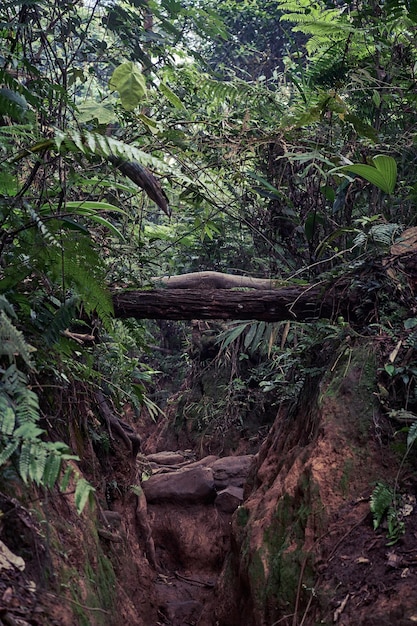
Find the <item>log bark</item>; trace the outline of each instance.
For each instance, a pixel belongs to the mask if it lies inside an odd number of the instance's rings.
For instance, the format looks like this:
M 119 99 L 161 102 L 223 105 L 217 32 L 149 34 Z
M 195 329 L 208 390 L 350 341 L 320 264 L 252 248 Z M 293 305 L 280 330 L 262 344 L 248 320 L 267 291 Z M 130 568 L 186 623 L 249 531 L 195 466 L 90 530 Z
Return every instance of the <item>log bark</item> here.
M 312 321 L 320 318 L 333 319 L 339 316 L 352 323 L 365 323 L 378 320 L 378 308 L 382 293 L 385 301 L 390 301 L 414 311 L 417 286 L 417 231 L 416 227 L 415 244 L 406 247 L 404 241 L 399 251 L 393 248 L 390 256 L 360 264 L 345 274 L 332 279 L 324 280 L 308 285 L 285 285 L 266 279 L 255 279 L 216 272 L 204 272 L 154 279 L 157 284 L 164 284 L 165 289 L 137 290 L 113 293 L 114 314 L 120 318 L 133 318 L 174 320 L 211 319 L 259 320 L 271 322 L 291 320 Z
M 199 319 L 214 319 L 261 320 L 270 322 L 297 319 L 307 321 L 322 317 L 329 318 L 341 313 L 355 319 L 354 306 L 340 308 L 337 292 L 323 292 L 323 286 L 317 285 L 306 288 L 297 286 L 271 290 L 232 291 L 228 289 L 159 289 L 144 291 L 131 291 L 114 294 L 113 301 L 116 318 L 133 317 L 147 319 L 186 320 Z

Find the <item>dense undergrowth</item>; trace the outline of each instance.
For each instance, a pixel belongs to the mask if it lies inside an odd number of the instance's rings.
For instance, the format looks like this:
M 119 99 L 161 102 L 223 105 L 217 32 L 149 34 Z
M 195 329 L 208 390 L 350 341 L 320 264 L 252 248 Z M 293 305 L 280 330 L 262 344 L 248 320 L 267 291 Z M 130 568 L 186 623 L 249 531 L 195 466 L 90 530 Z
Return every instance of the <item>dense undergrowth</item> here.
M 401 1 L 365 4 L 308 2 L 244 3 L 249 22 L 260 20 L 267 41 L 271 26 L 282 34 L 282 62 L 275 69 L 253 57 L 254 30 L 246 29 L 240 42 L 234 2 L 184 4 L 167 2 L 143 3 L 21 3 L 10 0 L 0 8 L 0 229 L 0 483 L 5 494 L 31 484 L 40 499 L 73 494 L 78 512 L 103 496 L 83 474 L 112 451 L 111 434 L 115 429 L 131 454 L 138 453 L 136 426 L 144 414 L 157 421 L 164 411 L 176 433 L 184 430 L 201 451 L 237 450 L 241 436 L 259 446 L 279 409 L 295 406 L 309 379 L 324 374 L 328 365 L 317 361 L 318 350 L 336 354 L 335 363 L 349 361 L 353 343 L 370 338 L 378 348 L 377 390 L 369 388 L 393 423 L 393 438 L 404 461 L 398 474 L 376 488 L 371 502 L 376 528 L 388 513 L 391 541 L 401 537 L 401 525 L 396 515 L 401 474 L 414 454 L 417 407 L 417 324 L 412 266 L 405 268 L 395 243 L 405 233 L 410 257 L 415 253 L 415 115 L 416 15 L 411 5 Z M 279 278 L 292 285 L 336 281 L 358 269 L 355 280 L 362 283 L 364 317 L 354 327 L 336 311 L 332 320 L 292 320 L 271 324 L 253 321 L 158 328 L 151 322 L 113 319 L 112 291 L 134 287 L 150 287 L 151 277 L 207 269 Z M 224 65 L 226 26 L 231 30 L 226 49 L 236 50 L 236 69 Z M 127 427 L 123 418 L 126 407 L 133 409 L 134 421 Z M 396 260 L 387 268 L 382 260 L 391 254 Z

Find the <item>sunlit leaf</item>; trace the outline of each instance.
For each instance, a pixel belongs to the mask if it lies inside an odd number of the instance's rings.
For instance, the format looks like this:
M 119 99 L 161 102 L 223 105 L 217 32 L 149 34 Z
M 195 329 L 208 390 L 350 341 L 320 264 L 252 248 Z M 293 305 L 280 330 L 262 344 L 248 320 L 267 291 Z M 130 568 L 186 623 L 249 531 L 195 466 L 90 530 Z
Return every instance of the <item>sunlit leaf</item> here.
M 115 69 L 109 82 L 109 88 L 118 91 L 122 105 L 127 111 L 132 111 L 142 102 L 146 95 L 146 81 L 138 66 L 132 62 L 127 62 L 120 65 Z
M 93 100 L 89 100 L 78 106 L 79 113 L 77 117 L 79 123 L 85 123 L 93 120 L 97 120 L 98 124 L 103 125 L 109 124 L 116 119 L 113 107 L 111 104 L 104 105 Z

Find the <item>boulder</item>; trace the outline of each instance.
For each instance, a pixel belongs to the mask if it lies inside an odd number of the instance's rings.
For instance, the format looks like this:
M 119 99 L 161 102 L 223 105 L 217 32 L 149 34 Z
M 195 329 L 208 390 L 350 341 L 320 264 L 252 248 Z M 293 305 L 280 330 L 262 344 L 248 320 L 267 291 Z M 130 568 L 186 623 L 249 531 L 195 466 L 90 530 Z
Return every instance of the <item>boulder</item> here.
M 214 500 L 215 494 L 215 490 L 213 472 L 211 468 L 202 466 L 198 466 L 190 468 L 186 467 L 174 472 L 153 475 L 146 481 L 144 481 L 142 487 L 148 502 L 161 502 L 166 501 L 182 503 L 183 502 L 195 503 L 206 502 Z
M 243 500 L 243 488 L 239 487 L 229 486 L 228 487 L 219 492 L 215 500 L 215 505 L 221 512 L 230 514 L 233 513 L 242 502 Z
M 200 466 L 205 466 L 212 467 L 214 462 L 218 460 L 219 458 L 218 456 L 214 455 L 210 455 L 189 463 L 187 465 L 188 468 Z
M 211 466 L 213 471 L 215 486 L 217 491 L 224 489 L 230 485 L 237 487 L 243 487 L 245 483 L 253 457 L 253 455 L 242 455 L 244 456 L 228 457 L 224 457 L 213 462 Z
M 151 463 L 155 463 L 159 465 L 174 465 L 182 463 L 185 461 L 184 455 L 178 452 L 167 451 L 157 452 L 159 453 L 150 454 L 146 456 L 146 460 Z

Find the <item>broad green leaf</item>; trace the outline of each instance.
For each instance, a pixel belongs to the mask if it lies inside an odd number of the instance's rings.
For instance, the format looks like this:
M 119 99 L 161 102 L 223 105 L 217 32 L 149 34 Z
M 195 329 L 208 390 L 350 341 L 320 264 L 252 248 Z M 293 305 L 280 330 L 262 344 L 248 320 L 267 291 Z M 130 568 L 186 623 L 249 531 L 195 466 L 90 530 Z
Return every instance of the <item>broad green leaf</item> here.
M 6 115 L 16 121 L 22 121 L 27 111 L 27 103 L 24 97 L 20 94 L 8 88 L 2 87 L 0 90 L 0 115 Z
M 247 171 L 246 174 L 251 178 L 261 184 L 262 187 L 272 194 L 272 196 L 283 198 L 283 194 L 277 188 L 272 185 L 264 178 L 259 175 L 255 172 L 251 171 Z M 257 187 L 256 190 L 259 194 L 259 190 Z
M 373 165 L 361 164 L 355 164 L 344 166 L 341 168 L 336 168 L 340 171 L 347 171 L 362 177 L 376 186 L 387 194 L 391 194 L 394 190 L 397 178 L 397 167 L 395 159 L 392 157 L 384 155 L 376 155 L 373 159 Z
M 314 235 L 319 225 L 324 223 L 324 218 L 322 214 L 314 211 L 308 213 L 305 223 L 304 227 L 306 238 L 310 243 L 313 239 Z
M 113 107 L 111 104 L 104 105 L 93 100 L 89 100 L 78 106 L 79 114 L 77 117 L 79 123 L 86 123 L 95 119 L 97 120 L 98 124 L 103 125 L 109 124 L 116 119 Z
M 393 376 L 395 373 L 395 367 L 393 364 L 387 363 L 389 364 L 385 364 L 384 369 L 386 373 L 390 376 Z
M 244 345 L 245 349 L 247 349 L 251 347 L 253 348 L 255 346 L 251 346 L 253 339 L 256 334 L 258 327 L 257 323 L 253 323 L 249 328 L 248 332 L 245 337 L 244 341 Z
M 164 129 L 163 128 L 162 125 L 151 118 L 150 118 L 142 113 L 138 115 L 138 118 L 142 121 L 152 134 L 155 134 Z
M 160 83 L 159 85 L 159 89 L 162 93 L 173 106 L 178 109 L 182 109 L 185 107 L 184 106 L 179 97 L 164 83 Z
M 376 90 L 373 90 L 372 100 L 376 107 L 379 108 L 381 104 L 381 97 L 380 93 Z
M 255 325 L 257 329 L 256 334 L 254 338 L 252 343 L 251 350 L 253 352 L 257 350 L 260 346 L 263 341 L 265 341 L 265 334 L 267 327 L 267 326 L 266 322 L 262 321 L 261 322 L 257 322 Z
M 123 215 L 127 215 L 126 211 L 116 206 L 106 202 L 94 201 L 67 201 L 65 205 L 66 210 L 78 215 L 81 215 L 90 217 L 98 212 L 109 212 L 118 213 Z M 46 211 L 50 212 L 51 207 L 56 209 L 59 205 L 49 204 L 43 206 L 40 212 L 42 215 Z
M 81 177 L 76 181 L 83 189 L 87 189 L 91 187 L 99 188 L 106 188 L 117 189 L 128 193 L 132 193 L 132 190 L 136 191 L 137 187 L 132 183 L 132 185 L 127 184 L 118 182 L 113 180 L 108 180 L 102 179 L 98 177 L 93 176 L 88 178 Z
M 146 96 L 146 83 L 143 75 L 136 64 L 132 62 L 127 62 L 120 65 L 115 69 L 109 82 L 110 89 L 118 91 L 122 105 L 127 111 L 133 111 Z
M 417 318 L 413 317 L 414 318 L 409 318 L 404 321 L 404 328 L 407 330 L 409 330 L 417 326 Z
M 226 335 L 223 341 L 222 342 L 222 348 L 224 349 L 228 346 L 240 336 L 248 326 L 247 322 L 233 328 L 231 331 L 226 331 L 225 334 Z
M 95 214 L 91 214 L 89 218 L 99 224 L 104 226 L 111 232 L 119 239 L 123 241 L 126 239 L 119 229 L 108 220 L 99 215 Z
M 89 215 L 94 212 L 100 211 L 104 211 L 115 212 L 125 215 L 127 215 L 126 211 L 112 204 L 106 202 L 92 201 L 79 202 L 75 201 L 70 201 L 66 203 L 66 207 L 72 209 L 76 210 L 76 212 L 80 214 Z

